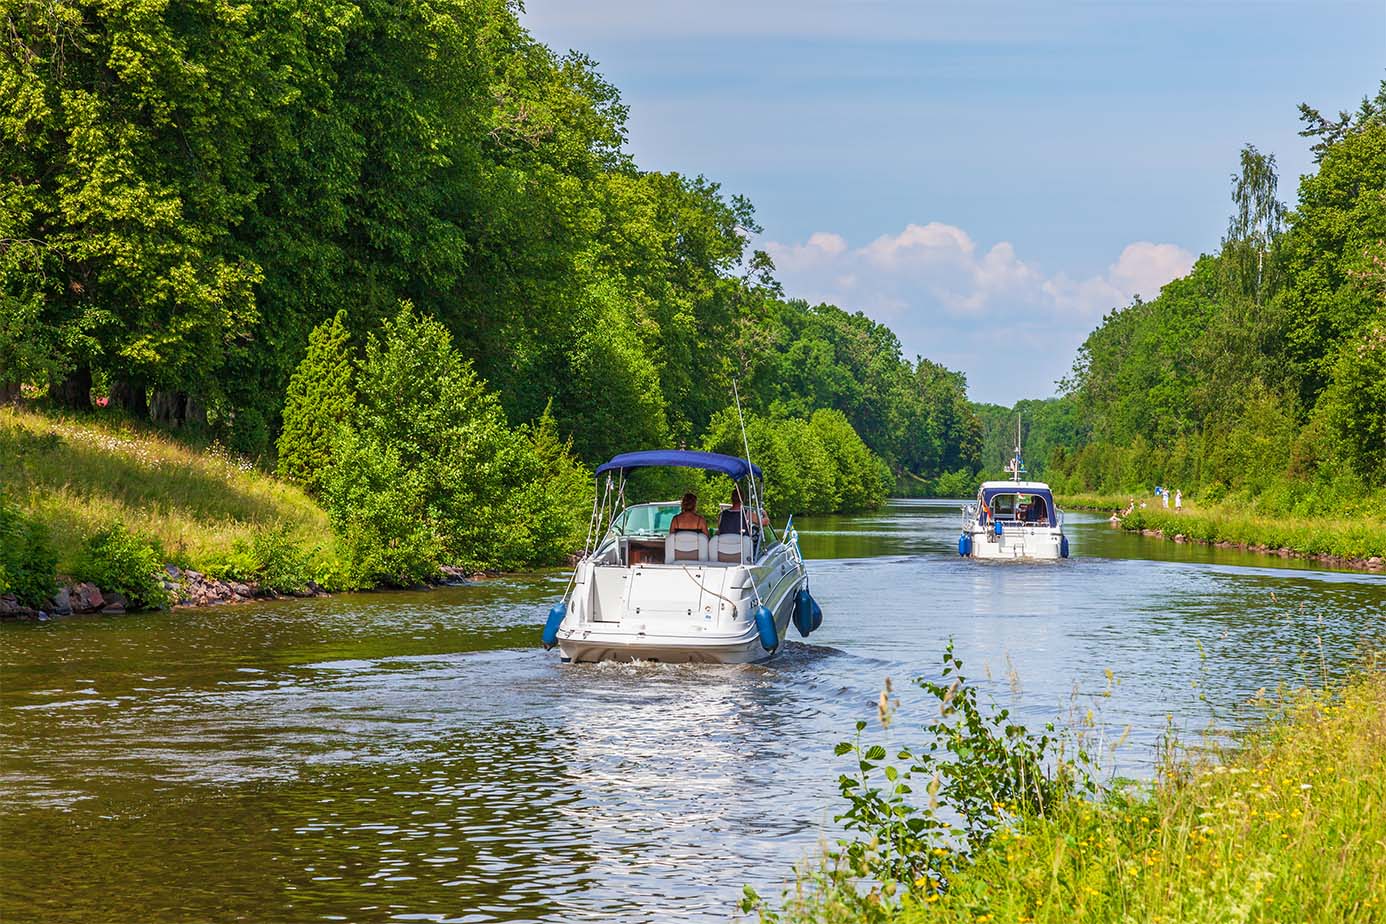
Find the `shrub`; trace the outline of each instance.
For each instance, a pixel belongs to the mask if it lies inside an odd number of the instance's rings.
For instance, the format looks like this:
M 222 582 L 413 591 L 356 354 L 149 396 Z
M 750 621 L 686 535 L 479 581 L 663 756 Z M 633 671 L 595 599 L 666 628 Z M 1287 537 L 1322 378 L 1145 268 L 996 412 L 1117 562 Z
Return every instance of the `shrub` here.
M 587 474 L 560 440 L 549 414 L 528 428 L 510 429 L 497 399 L 455 347 L 445 327 L 434 319 L 417 316 L 408 303 L 368 341 L 358 376 L 359 391 L 348 429 L 339 438 L 334 466 L 324 481 L 327 503 L 355 580 L 412 584 L 430 575 L 442 561 L 474 568 L 505 568 L 555 562 L 575 548 L 591 502 L 586 488 Z
M 277 443 L 278 452 L 277 471 L 280 476 L 303 485 L 313 494 L 321 493 L 323 475 L 332 463 L 337 431 L 349 417 L 354 401 L 348 352 L 348 334 L 344 325 L 345 312 L 339 311 L 333 319 L 317 326 L 309 336 L 307 352 L 290 379 L 283 412 L 283 427 Z
M 969 498 L 975 496 L 980 484 L 980 478 L 967 469 L 959 469 L 958 471 L 940 474 L 933 484 L 933 496 L 940 498 Z
M 56 589 L 56 569 L 57 555 L 41 525 L 27 516 L 0 492 L 0 594 L 14 594 L 22 605 L 41 608 Z
M 882 505 L 894 483 L 894 478 L 888 466 L 870 450 L 841 411 L 821 409 L 814 412 L 809 422 L 814 433 L 822 443 L 834 467 L 835 493 L 839 499 L 838 510 L 849 511 L 875 509 Z
M 345 583 L 355 586 L 412 586 L 436 574 L 443 554 L 443 544 L 428 502 L 429 492 L 422 473 L 407 469 L 394 447 L 364 440 L 352 431 L 343 432 L 338 449 L 338 463 L 325 475 L 324 488 L 332 521 L 345 561 Z
M 304 589 L 313 577 L 313 569 L 309 552 L 297 542 L 288 527 L 282 526 L 276 528 L 259 530 L 248 538 L 237 539 L 233 544 L 231 554 L 225 562 L 208 570 L 223 578 L 255 583 L 264 589 L 282 593 Z
M 123 595 L 131 609 L 159 608 L 169 605 L 169 596 L 162 583 L 163 556 L 153 543 L 126 530 L 124 526 L 118 523 L 89 537 L 78 556 L 74 576 L 77 580 L 91 582 L 104 591 Z
M 941 679 L 918 678 L 915 682 L 936 704 L 936 718 L 924 725 L 924 746 L 891 748 L 900 764 L 891 761 L 885 744 L 863 742 L 866 721 L 857 722 L 855 739 L 837 744 L 837 756 L 851 755 L 853 769 L 839 777 L 839 790 L 848 807 L 837 819 L 851 835 L 838 841 L 818 884 L 841 902 L 842 920 L 885 921 L 894 907 L 891 896 L 935 894 L 947 887 L 951 870 L 986 847 L 998 833 L 1020 820 L 1048 817 L 1073 798 L 1096 796 L 1095 764 L 1081 747 L 1068 756 L 1051 722 L 1038 734 L 1013 721 L 1007 709 L 981 703 L 976 687 L 968 684 L 950 641 L 944 652 Z M 878 709 L 883 728 L 891 725 L 895 704 L 888 681 Z M 748 887 L 742 910 L 762 909 L 762 921 L 779 920 Z M 869 892 L 858 889 L 859 883 L 870 883 Z
M 1367 328 L 1357 337 L 1344 343 L 1333 367 L 1333 379 L 1316 406 L 1316 415 L 1324 421 L 1345 466 L 1378 483 L 1386 477 L 1386 319 Z

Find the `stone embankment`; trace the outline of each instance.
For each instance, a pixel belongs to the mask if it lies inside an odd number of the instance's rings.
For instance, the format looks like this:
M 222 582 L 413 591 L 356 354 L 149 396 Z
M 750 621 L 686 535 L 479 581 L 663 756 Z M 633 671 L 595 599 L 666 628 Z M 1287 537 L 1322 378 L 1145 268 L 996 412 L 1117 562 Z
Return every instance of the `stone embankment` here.
M 302 589 L 284 592 L 263 587 L 257 583 L 217 579 L 200 572 L 170 564 L 165 566 L 162 583 L 173 608 L 200 607 L 246 603 L 258 600 L 328 596 L 326 589 L 311 581 Z M 21 605 L 13 594 L 0 595 L 0 618 L 23 619 L 39 619 L 77 614 L 123 615 L 130 607 L 129 601 L 119 593 L 102 589 L 88 581 L 62 584 L 44 607 L 37 609 Z M 473 581 L 496 576 L 494 572 L 474 573 L 455 566 L 441 566 L 437 586 L 459 586 Z

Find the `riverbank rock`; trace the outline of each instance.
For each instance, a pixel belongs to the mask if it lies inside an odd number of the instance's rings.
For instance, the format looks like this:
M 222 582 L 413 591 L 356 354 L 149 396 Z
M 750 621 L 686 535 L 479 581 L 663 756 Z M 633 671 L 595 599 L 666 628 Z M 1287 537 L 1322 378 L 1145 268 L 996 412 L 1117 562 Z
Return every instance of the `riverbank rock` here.
M 106 602 L 101 592 L 94 584 L 87 582 L 77 584 L 72 590 L 70 597 L 72 611 L 76 613 L 86 613 L 97 612 L 105 606 Z
M 127 612 L 128 601 L 121 595 L 117 593 L 112 593 L 106 597 L 106 605 L 101 608 L 100 613 L 107 615 L 119 615 Z
M 16 595 L 12 594 L 0 595 L 0 618 L 17 619 L 30 619 L 37 615 L 37 611 L 19 603 Z
M 447 586 L 457 586 L 467 583 L 469 576 L 465 569 L 456 566 L 444 565 L 439 567 L 440 579 L 438 583 Z
M 73 611 L 71 599 L 71 590 L 67 587 L 61 587 L 55 594 L 49 603 L 49 611 L 55 615 L 69 616 Z

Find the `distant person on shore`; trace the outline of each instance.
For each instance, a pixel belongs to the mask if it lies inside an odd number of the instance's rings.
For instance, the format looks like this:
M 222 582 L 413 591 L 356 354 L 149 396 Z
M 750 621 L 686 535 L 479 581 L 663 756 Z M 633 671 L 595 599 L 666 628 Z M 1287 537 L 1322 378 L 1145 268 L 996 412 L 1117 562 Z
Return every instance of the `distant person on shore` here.
M 1170 503 L 1170 497 L 1168 491 L 1162 490 L 1161 495 L 1162 505 L 1165 510 L 1169 509 Z
M 734 487 L 730 499 L 731 507 L 720 512 L 717 531 L 718 535 L 733 533 L 740 533 L 754 538 L 758 535 L 760 527 L 769 525 L 769 520 L 763 511 L 757 511 L 749 518 L 743 507 L 742 496 L 739 487 Z
M 671 522 L 670 527 L 671 532 L 684 531 L 694 531 L 701 532 L 706 535 L 708 531 L 708 527 L 706 519 L 697 513 L 697 498 L 694 493 L 690 492 L 682 496 L 680 513 L 675 516 Z
M 1177 489 L 1175 493 L 1175 511 L 1177 513 L 1182 511 L 1182 489 Z

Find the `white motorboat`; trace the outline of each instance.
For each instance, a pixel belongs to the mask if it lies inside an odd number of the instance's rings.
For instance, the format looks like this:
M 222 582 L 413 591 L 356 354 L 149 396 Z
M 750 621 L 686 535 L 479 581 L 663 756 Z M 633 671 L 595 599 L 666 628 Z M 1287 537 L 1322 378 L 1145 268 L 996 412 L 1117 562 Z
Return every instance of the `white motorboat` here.
M 1055 503 L 1049 486 L 1042 482 L 1020 480 L 1025 471 L 1020 444 L 1020 422 L 1018 418 L 1015 454 L 1007 467 L 1013 477 L 1008 481 L 988 481 L 981 485 L 975 502 L 963 508 L 962 530 L 958 543 L 958 553 L 964 557 L 995 560 L 1055 560 L 1069 557 L 1069 544 L 1062 528 L 1063 513 Z
M 670 531 L 671 523 L 680 510 L 679 502 L 626 503 L 627 474 L 647 467 L 685 467 L 720 473 L 743 485 L 742 495 L 750 498 L 749 511 L 759 510 L 761 469 L 744 459 L 722 454 L 683 450 L 657 450 L 620 454 L 598 468 L 598 489 L 588 541 L 563 600 L 551 609 L 542 638 L 546 649 L 558 646 L 564 662 L 629 661 L 744 663 L 767 659 L 781 647 L 792 622 L 804 637 L 821 624 L 822 612 L 808 591 L 808 578 L 791 517 L 781 537 L 769 526 L 753 528 L 753 534 L 708 535 L 701 530 Z

